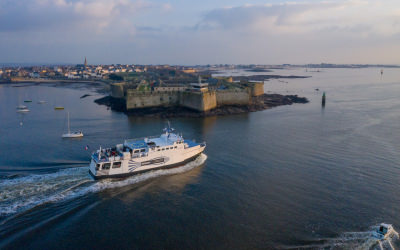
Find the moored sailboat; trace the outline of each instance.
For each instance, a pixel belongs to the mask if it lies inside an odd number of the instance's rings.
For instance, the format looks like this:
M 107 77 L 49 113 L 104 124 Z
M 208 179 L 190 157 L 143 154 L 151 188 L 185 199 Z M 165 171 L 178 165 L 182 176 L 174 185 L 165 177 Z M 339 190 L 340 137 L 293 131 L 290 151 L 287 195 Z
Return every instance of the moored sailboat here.
M 83 135 L 82 131 L 77 131 L 71 132 L 70 127 L 70 125 L 69 112 L 67 112 L 68 128 L 68 133 L 62 134 L 62 137 L 65 138 L 76 138 L 83 137 Z

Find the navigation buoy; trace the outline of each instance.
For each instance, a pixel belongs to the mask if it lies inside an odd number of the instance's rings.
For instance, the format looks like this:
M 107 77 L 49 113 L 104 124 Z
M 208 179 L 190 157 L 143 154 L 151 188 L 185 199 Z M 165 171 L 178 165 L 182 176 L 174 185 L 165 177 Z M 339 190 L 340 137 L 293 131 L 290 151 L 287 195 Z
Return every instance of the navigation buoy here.
M 323 92 L 322 99 L 322 106 L 325 107 L 326 100 L 326 96 L 325 92 Z

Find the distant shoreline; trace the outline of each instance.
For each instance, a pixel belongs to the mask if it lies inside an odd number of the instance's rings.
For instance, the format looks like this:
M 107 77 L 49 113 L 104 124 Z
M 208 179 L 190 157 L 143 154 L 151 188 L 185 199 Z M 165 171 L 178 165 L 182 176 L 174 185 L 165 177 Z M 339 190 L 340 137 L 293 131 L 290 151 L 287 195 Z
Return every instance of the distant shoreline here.
M 22 79 L 4 80 L 0 80 L 0 84 L 9 84 L 28 83 L 34 83 L 32 84 L 39 83 L 83 83 L 102 84 L 106 84 L 108 83 L 103 81 L 97 80 L 91 80 L 73 79 L 75 80 L 67 79 L 39 79 L 33 78 L 25 79 L 26 78 Z
M 44 79 L 40 80 L 36 79 L 36 81 L 27 80 L 11 81 L 0 81 L 0 86 L 20 87 L 39 86 L 47 86 L 59 88 L 74 88 L 89 89 L 93 90 L 98 93 L 103 95 L 109 92 L 110 88 L 109 83 L 102 81 L 96 81 L 74 80 L 66 80 Z
M 271 79 L 298 79 L 311 78 L 311 76 L 303 76 L 291 75 L 287 76 L 283 75 L 252 75 L 248 76 L 232 76 L 233 81 L 268 81 Z

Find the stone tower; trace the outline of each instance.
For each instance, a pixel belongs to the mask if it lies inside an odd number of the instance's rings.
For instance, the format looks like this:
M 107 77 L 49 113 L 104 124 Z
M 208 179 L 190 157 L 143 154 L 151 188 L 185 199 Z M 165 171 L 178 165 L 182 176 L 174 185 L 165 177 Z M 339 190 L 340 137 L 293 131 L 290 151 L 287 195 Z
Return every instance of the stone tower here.
M 87 67 L 87 60 L 85 55 L 84 65 L 84 69 L 88 68 Z

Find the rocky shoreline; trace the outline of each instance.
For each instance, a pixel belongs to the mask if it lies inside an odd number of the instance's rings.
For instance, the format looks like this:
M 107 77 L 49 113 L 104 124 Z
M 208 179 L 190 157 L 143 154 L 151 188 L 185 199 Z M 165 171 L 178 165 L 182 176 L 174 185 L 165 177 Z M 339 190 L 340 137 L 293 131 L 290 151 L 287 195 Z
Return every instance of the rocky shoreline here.
M 215 116 L 237 114 L 259 111 L 268 109 L 274 107 L 285 105 L 291 105 L 295 103 L 309 103 L 308 99 L 304 97 L 299 97 L 295 95 L 265 94 L 261 95 L 253 98 L 251 105 L 232 105 L 219 107 L 206 112 L 200 112 L 183 107 L 158 107 L 146 108 L 131 110 L 126 110 L 125 100 L 116 98 L 109 96 L 94 100 L 98 105 L 105 105 L 113 110 L 123 112 L 131 116 L 141 116 L 164 117 L 196 117 Z

